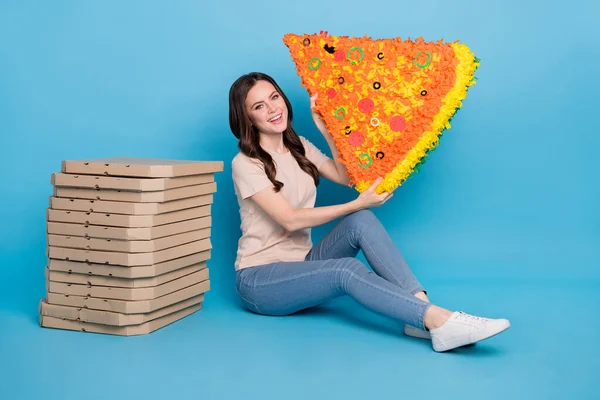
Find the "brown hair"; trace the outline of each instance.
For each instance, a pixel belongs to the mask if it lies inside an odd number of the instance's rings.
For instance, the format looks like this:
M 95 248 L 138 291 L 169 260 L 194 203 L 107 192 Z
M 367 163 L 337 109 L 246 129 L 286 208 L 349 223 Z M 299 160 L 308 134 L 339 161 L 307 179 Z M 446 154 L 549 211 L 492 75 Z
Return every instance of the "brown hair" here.
M 266 175 L 275 187 L 275 191 L 279 192 L 284 183 L 275 180 L 276 172 L 275 165 L 271 155 L 260 146 L 258 130 L 252 124 L 245 107 L 245 101 L 248 93 L 258 80 L 262 80 L 270 82 L 282 97 L 286 105 L 288 112 L 287 127 L 283 133 L 283 143 L 289 150 L 298 163 L 301 169 L 312 177 L 317 187 L 319 183 L 319 173 L 316 167 L 305 155 L 305 149 L 300 139 L 294 130 L 291 123 L 293 116 L 292 108 L 288 99 L 274 79 L 267 75 L 259 72 L 253 72 L 244 75 L 237 79 L 230 88 L 229 97 L 229 119 L 230 129 L 239 141 L 238 146 L 241 152 L 249 157 L 258 159 L 263 163 Z

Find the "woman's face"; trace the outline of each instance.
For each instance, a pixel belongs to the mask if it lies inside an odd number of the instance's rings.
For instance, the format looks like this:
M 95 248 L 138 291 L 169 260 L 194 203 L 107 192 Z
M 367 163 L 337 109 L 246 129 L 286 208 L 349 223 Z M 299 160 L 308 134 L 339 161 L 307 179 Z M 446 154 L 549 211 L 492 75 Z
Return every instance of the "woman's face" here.
M 281 133 L 287 128 L 288 120 L 287 122 L 288 114 L 286 105 L 282 96 L 270 82 L 259 79 L 248 93 L 245 103 L 246 110 L 254 126 L 263 134 L 272 134 Z

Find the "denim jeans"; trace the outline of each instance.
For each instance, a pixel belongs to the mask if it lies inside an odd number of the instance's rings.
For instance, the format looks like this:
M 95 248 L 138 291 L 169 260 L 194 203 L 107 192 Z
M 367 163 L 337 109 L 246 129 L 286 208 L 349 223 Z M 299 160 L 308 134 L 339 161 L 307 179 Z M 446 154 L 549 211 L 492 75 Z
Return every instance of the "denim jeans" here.
M 374 312 L 403 322 L 418 328 L 424 329 L 424 316 L 430 304 L 415 297 L 414 294 L 425 290 L 415 277 L 401 253 L 375 215 L 370 210 L 362 210 L 346 216 L 318 243 L 310 250 L 304 261 L 292 262 L 280 262 L 244 268 L 236 273 L 236 289 L 246 308 L 255 313 L 266 315 L 289 315 L 301 310 L 319 305 L 339 296 L 349 295 L 360 304 Z M 355 257 L 361 249 L 373 271 Z

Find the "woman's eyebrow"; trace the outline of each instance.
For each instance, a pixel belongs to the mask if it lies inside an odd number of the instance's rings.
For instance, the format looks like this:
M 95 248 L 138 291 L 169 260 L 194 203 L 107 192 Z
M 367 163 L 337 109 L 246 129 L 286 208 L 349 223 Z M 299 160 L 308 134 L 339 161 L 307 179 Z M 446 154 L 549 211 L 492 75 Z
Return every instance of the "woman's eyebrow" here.
M 262 100 L 257 102 L 256 102 L 250 107 L 253 107 L 258 104 L 263 102 Z M 273 94 L 277 92 L 276 90 L 272 92 L 269 96 L 269 97 L 273 96 Z

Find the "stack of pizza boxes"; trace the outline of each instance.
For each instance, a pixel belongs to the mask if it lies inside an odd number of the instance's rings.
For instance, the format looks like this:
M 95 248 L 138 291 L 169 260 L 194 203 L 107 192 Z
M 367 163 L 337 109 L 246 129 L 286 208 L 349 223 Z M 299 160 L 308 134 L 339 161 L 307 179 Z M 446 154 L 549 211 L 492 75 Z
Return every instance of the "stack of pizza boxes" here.
M 216 188 L 215 173 L 223 171 L 223 161 L 190 161 L 114 158 L 79 161 L 63 161 L 61 172 L 52 174 L 53 195 L 50 199 L 47 217 L 48 263 L 46 269 L 46 294 L 39 304 L 40 323 L 43 327 L 130 336 L 150 333 L 200 310 L 210 285 L 207 263 L 211 257 L 211 209 Z

